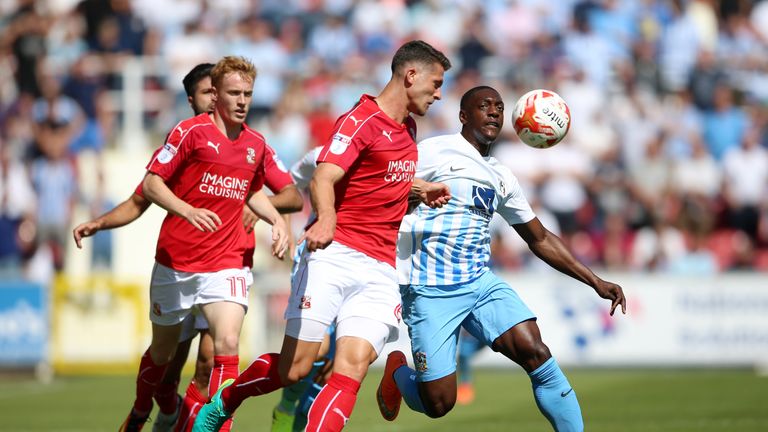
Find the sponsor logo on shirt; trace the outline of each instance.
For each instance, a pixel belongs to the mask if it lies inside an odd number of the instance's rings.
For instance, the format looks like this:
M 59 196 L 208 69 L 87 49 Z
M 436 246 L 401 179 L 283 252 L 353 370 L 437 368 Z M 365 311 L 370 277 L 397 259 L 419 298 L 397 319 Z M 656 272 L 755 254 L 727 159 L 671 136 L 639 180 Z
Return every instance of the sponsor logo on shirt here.
M 249 180 L 240 178 L 209 173 L 205 172 L 201 178 L 201 182 L 198 188 L 200 192 L 214 196 L 239 200 L 244 200 L 249 187 Z
M 172 159 L 177 153 L 177 149 L 167 142 L 163 147 L 163 148 L 158 155 L 157 159 L 160 163 L 165 164 L 169 163 Z
M 330 152 L 337 155 L 340 155 L 344 153 L 351 142 L 351 137 L 339 133 L 334 134 L 330 148 Z
M 256 153 L 254 149 L 252 148 L 247 148 L 247 152 L 246 159 L 249 164 L 255 164 Z
M 473 186 L 473 193 L 472 191 L 474 209 L 476 213 L 489 218 L 492 216 L 495 210 L 494 204 L 495 200 L 495 193 L 494 189 L 477 186 Z
M 382 129 L 382 134 L 391 142 L 393 142 L 391 137 L 392 131 L 383 131 Z
M 384 182 L 413 182 L 416 170 L 416 161 L 410 160 L 395 160 L 388 163 L 387 173 L 384 178 Z
M 402 304 L 399 304 L 395 307 L 394 312 L 395 317 L 396 319 L 399 324 L 402 318 Z
M 357 124 L 363 121 L 362 120 L 358 120 L 353 116 L 348 117 L 353 121 L 355 126 L 359 125 Z
M 160 304 L 156 302 L 154 302 L 152 306 L 152 310 L 154 315 L 159 316 L 157 317 L 162 316 L 162 312 Z
M 311 296 L 302 296 L 300 300 L 299 307 L 299 309 L 310 309 L 311 307 Z

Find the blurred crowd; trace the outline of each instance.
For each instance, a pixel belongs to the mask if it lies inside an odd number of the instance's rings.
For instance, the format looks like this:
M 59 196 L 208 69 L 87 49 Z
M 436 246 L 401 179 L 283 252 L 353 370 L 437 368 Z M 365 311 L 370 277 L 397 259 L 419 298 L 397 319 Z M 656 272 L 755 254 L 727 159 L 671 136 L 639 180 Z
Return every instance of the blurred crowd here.
M 127 64 L 140 64 L 141 121 L 149 136 L 147 152 L 161 144 L 163 135 L 178 121 L 191 115 L 180 80 L 196 63 L 217 61 L 223 54 L 249 57 L 258 67 L 249 124 L 264 134 L 287 166 L 329 137 L 335 117 L 355 103 L 361 93 L 376 94 L 389 77 L 391 55 L 403 41 L 422 38 L 444 51 L 455 65 L 447 76 L 442 97 L 419 122 L 418 138 L 459 131 L 458 99 L 470 87 L 483 83 L 496 87 L 508 103 L 506 132 L 493 153 L 516 174 L 540 218 L 589 265 L 620 271 L 660 271 L 684 274 L 709 274 L 733 270 L 768 270 L 768 1 L 748 0 L 84 0 L 2 0 L 0 10 L 0 272 L 18 272 L 39 256 L 55 270 L 62 269 L 75 206 L 87 206 L 95 216 L 112 206 L 103 190 L 99 154 L 128 148 L 123 137 Z M 573 123 L 567 139 L 551 150 L 535 150 L 518 142 L 508 119 L 517 98 L 534 87 L 556 90 L 569 104 Z M 508 270 L 538 266 L 511 229 L 494 223 L 494 265 Z M 97 190 L 85 197 L 79 184 L 78 163 L 85 154 L 96 155 Z M 110 267 L 112 246 L 107 235 L 96 239 L 95 265 Z

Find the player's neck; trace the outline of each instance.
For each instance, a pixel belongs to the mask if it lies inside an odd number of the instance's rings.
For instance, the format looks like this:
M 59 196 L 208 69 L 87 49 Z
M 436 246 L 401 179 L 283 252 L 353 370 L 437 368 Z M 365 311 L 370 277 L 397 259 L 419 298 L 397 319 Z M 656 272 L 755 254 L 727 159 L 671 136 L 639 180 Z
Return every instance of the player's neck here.
M 240 123 L 233 123 L 225 121 L 223 117 L 214 111 L 210 116 L 213 122 L 220 131 L 223 134 L 231 141 L 236 140 L 243 128 L 243 125 Z
M 409 114 L 407 103 L 407 97 L 404 91 L 404 89 L 397 87 L 395 81 L 390 81 L 375 99 L 375 100 L 382 112 L 395 121 L 400 124 L 404 123 Z
M 489 156 L 491 147 L 495 141 L 495 140 L 490 141 L 486 139 L 478 133 L 479 136 L 474 136 L 473 132 L 468 130 L 462 129 L 461 134 L 465 139 L 468 142 L 479 152 L 481 156 L 485 157 Z

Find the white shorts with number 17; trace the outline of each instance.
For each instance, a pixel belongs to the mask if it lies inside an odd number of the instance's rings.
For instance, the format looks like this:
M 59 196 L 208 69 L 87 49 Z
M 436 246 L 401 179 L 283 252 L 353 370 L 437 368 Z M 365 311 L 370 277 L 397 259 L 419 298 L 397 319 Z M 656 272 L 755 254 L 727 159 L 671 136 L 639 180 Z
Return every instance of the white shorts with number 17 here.
M 216 272 L 195 273 L 177 271 L 155 262 L 150 285 L 150 320 L 155 324 L 167 326 L 181 323 L 194 306 L 209 303 L 227 301 L 240 304 L 247 309 L 249 288 L 253 282 L 253 277 L 249 268 L 224 269 Z
M 390 330 L 387 342 L 398 340 L 398 325 L 401 318 L 399 289 L 395 269 L 390 265 L 372 258 L 358 251 L 333 241 L 327 248 L 311 252 L 304 250 L 300 257 L 291 282 L 292 289 L 285 315 L 286 320 L 299 318 L 313 320 L 328 326 L 335 320 L 339 323 L 350 317 L 360 317 L 386 324 Z M 319 335 L 309 335 L 302 332 L 298 339 L 307 340 L 323 339 L 322 328 Z

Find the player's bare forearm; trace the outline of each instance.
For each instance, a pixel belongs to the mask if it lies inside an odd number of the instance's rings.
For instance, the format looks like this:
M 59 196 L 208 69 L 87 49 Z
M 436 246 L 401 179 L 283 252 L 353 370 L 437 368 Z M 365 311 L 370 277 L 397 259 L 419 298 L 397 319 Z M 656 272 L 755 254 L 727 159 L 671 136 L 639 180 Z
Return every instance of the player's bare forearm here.
M 335 225 L 336 212 L 335 209 L 335 196 L 334 185 L 343 177 L 345 173 L 343 169 L 336 165 L 328 163 L 321 163 L 316 170 L 309 184 L 311 202 L 319 220 L 333 220 Z
M 577 260 L 564 244 L 560 238 L 553 233 L 547 230 L 543 239 L 535 242 L 529 245 L 531 251 L 539 258 L 555 269 L 590 286 L 595 287 L 597 283 L 597 276 L 586 266 Z
M 294 213 L 302 210 L 304 201 L 300 193 L 295 185 L 291 184 L 286 186 L 277 193 L 269 198 L 272 204 L 281 214 Z
M 335 197 L 334 184 L 343 177 L 344 173 L 343 169 L 336 165 L 328 163 L 321 163 L 315 172 L 309 186 L 310 190 L 310 196 L 313 207 L 317 216 L 317 220 L 303 235 L 299 242 L 306 240 L 306 246 L 309 251 L 325 248 L 332 242 L 335 234 L 336 222 Z
M 213 212 L 207 209 L 193 207 L 178 197 L 170 190 L 161 177 L 153 173 L 148 172 L 144 179 L 142 186 L 145 197 L 151 202 L 156 204 L 169 212 L 186 220 L 198 230 L 212 232 L 216 231 L 218 226 L 222 223 L 219 217 Z
M 604 280 L 598 277 L 586 266 L 577 260 L 563 243 L 558 236 L 543 227 L 537 217 L 525 224 L 514 225 L 515 229 L 526 242 L 533 253 L 552 267 L 561 272 L 594 288 L 597 293 L 601 297 L 612 301 L 610 312 L 612 316 L 617 307 L 621 306 L 622 313 L 626 313 L 626 301 L 622 288 L 618 285 Z
M 117 228 L 131 223 L 144 213 L 151 203 L 144 198 L 134 193 L 127 199 L 114 208 L 91 221 L 86 222 L 79 225 L 73 230 L 73 236 L 78 248 L 82 248 L 81 239 L 95 234 L 99 231 Z
M 111 229 L 120 227 L 131 223 L 140 217 L 150 206 L 151 202 L 145 198 L 134 193 L 127 199 L 111 210 L 97 218 L 96 220 L 100 225 L 100 229 Z
M 147 173 L 142 184 L 143 191 L 145 198 L 169 212 L 180 217 L 185 217 L 185 215 L 192 207 L 184 201 L 177 197 L 168 187 L 163 179 L 159 176 L 153 173 Z
M 278 211 L 263 190 L 260 190 L 251 194 L 250 195 L 247 202 L 248 207 L 261 219 L 273 226 L 278 220 L 282 220 Z
M 282 259 L 288 246 L 288 231 L 286 222 L 272 204 L 266 194 L 261 190 L 255 193 L 251 193 L 247 201 L 248 207 L 261 219 L 272 225 L 272 238 L 273 242 L 272 249 L 272 253 L 277 257 Z

